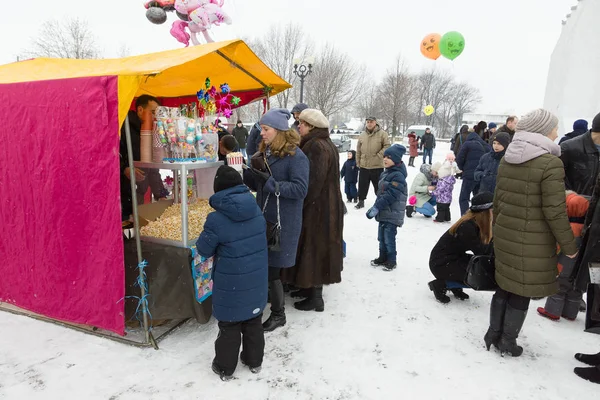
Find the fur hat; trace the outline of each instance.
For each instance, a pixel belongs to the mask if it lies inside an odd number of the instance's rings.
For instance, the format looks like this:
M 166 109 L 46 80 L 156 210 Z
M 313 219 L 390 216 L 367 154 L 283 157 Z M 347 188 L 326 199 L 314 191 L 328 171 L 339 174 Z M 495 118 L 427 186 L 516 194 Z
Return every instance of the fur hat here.
M 511 138 L 509 134 L 505 132 L 501 132 L 495 135 L 493 140 L 501 145 L 506 149 L 510 143 L 511 142 Z
M 473 197 L 471 201 L 471 205 L 470 210 L 473 212 L 480 212 L 488 210 L 493 208 L 493 203 L 494 197 L 492 193 L 488 192 L 481 192 Z
M 402 158 L 406 152 L 406 148 L 405 147 L 401 145 L 395 144 L 384 151 L 384 157 L 388 157 L 397 165 L 401 163 L 402 159 Z
M 223 165 L 218 168 L 214 181 L 214 192 L 217 193 L 224 190 L 243 184 L 241 174 L 231 167 Z
M 537 133 L 547 137 L 557 126 L 559 122 L 557 117 L 550 112 L 544 109 L 537 109 L 523 116 L 518 122 L 517 127 L 517 131 L 523 131 L 533 133 Z
M 265 125 L 271 127 L 280 131 L 287 131 L 289 128 L 289 122 L 288 122 L 291 117 L 291 113 L 286 109 L 279 108 L 275 108 L 268 111 L 264 114 L 260 120 L 260 125 Z
M 329 128 L 329 122 L 328 120 L 321 111 L 314 109 L 306 109 L 301 112 L 298 118 L 299 120 L 304 121 L 310 125 L 316 128 Z

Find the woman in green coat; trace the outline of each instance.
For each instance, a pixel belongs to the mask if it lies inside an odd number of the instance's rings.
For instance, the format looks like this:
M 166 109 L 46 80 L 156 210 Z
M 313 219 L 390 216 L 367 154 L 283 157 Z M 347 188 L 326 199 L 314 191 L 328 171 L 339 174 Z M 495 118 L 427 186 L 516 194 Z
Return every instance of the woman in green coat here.
M 518 122 L 517 131 L 499 166 L 494 203 L 494 242 L 496 278 L 499 288 L 492 300 L 490 314 L 490 327 L 484 338 L 488 351 L 492 344 L 500 349 L 502 355 L 508 354 L 518 358 L 524 350 L 515 342 L 525 320 L 530 299 L 551 296 L 558 292 L 557 243 L 563 252 L 573 259 L 576 255 L 577 249 L 566 212 L 566 198 L 564 182 L 564 168 L 560 158 L 560 147 L 553 142 L 557 137 L 558 119 L 548 111 L 540 109 L 526 115 Z

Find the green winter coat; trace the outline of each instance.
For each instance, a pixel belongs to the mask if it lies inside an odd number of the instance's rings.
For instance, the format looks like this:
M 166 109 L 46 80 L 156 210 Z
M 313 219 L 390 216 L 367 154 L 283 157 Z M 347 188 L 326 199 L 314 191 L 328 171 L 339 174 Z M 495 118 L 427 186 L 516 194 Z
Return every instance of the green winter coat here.
M 391 146 L 388 134 L 377 125 L 372 133 L 365 131 L 359 136 L 356 153 L 357 163 L 358 167 L 364 169 L 383 169 L 383 155 L 385 150 Z
M 428 189 L 431 184 L 432 180 L 431 169 L 431 165 L 427 164 L 423 164 L 420 168 L 420 173 L 416 175 L 411 185 L 409 196 L 410 197 L 414 195 L 416 196 L 417 202 L 415 206 L 419 208 L 429 201 L 432 197 Z
M 511 293 L 526 297 L 545 297 L 557 293 L 557 243 L 567 255 L 576 254 L 577 248 L 566 212 L 566 198 L 564 182 L 564 168 L 560 157 L 560 147 L 546 137 L 537 133 L 517 132 L 499 166 L 494 204 L 494 247 L 496 258 L 496 280 L 501 288 Z

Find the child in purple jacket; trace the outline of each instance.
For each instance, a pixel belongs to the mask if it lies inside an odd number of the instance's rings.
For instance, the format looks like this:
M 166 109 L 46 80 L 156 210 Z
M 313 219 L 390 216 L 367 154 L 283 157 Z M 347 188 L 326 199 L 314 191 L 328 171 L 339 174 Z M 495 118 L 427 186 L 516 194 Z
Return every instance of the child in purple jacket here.
M 449 154 L 443 164 L 438 167 L 438 180 L 436 188 L 433 192 L 436 198 L 437 204 L 437 215 L 433 222 L 451 222 L 451 217 L 450 206 L 452 202 L 452 197 L 454 186 L 456 182 L 455 176 L 458 171 L 453 159 L 451 159 L 454 155 Z

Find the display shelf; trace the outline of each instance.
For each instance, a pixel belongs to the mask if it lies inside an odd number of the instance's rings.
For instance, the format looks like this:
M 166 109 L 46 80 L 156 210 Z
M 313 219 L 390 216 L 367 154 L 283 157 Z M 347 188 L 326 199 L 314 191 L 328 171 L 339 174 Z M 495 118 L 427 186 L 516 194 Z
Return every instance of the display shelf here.
M 160 163 L 146 162 L 134 161 L 134 166 L 138 168 L 158 169 L 173 170 L 180 170 L 184 168 L 187 170 L 193 170 L 218 167 L 224 164 L 222 161 L 214 162 L 207 162 L 201 161 L 191 162 L 193 161 L 185 162 L 164 162 Z
M 194 246 L 198 238 L 192 239 L 188 239 L 187 244 L 182 241 L 178 241 L 169 239 L 158 238 L 150 236 L 140 236 L 141 240 L 146 242 L 167 245 L 180 248 L 190 248 Z

